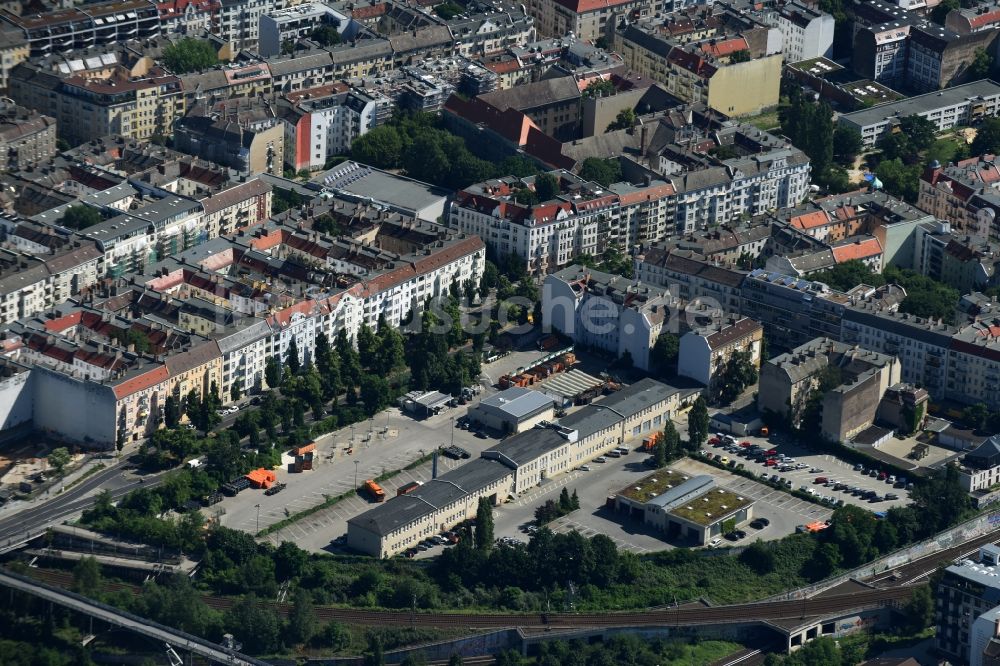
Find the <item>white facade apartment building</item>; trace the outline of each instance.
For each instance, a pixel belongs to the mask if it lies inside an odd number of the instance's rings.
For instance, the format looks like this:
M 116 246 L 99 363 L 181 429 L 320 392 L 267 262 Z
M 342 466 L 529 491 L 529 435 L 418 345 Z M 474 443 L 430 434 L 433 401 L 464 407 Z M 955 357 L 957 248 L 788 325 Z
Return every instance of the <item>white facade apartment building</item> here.
M 219 15 L 219 36 L 224 40 L 233 44 L 236 49 L 256 49 L 259 41 L 259 34 L 261 17 L 268 13 L 284 8 L 287 3 L 283 0 L 221 0 L 222 5 Z
M 303 37 L 307 37 L 316 29 L 323 26 L 335 27 L 341 35 L 350 27 L 351 19 L 326 5 L 318 3 L 306 3 L 263 13 L 259 18 L 258 53 L 265 58 L 281 54 L 283 44 L 287 41 L 294 42 Z
M 617 226 L 620 209 L 618 196 L 602 189 L 583 188 L 572 193 L 563 193 L 551 201 L 531 206 L 516 203 L 511 186 L 519 180 L 507 178 L 471 186 L 460 192 L 451 204 L 449 216 L 450 226 L 464 233 L 477 235 L 499 256 L 515 255 L 523 260 L 530 275 L 544 275 L 570 263 L 573 258 L 582 254 L 598 254 L 598 248 L 606 243 L 611 228 Z M 624 246 L 627 239 L 623 238 L 618 244 Z M 561 178 L 576 178 L 562 173 Z
M 424 258 L 409 262 L 363 282 L 358 292 L 363 300 L 362 320 L 374 329 L 377 325 L 379 317 L 383 316 L 391 326 L 398 327 L 411 311 L 418 312 L 427 298 L 435 299 L 449 294 L 453 284 L 461 288 L 468 279 L 479 285 L 485 266 L 485 246 L 480 238 L 472 236 L 453 242 L 450 247 L 428 254 Z
M 560 331 L 580 344 L 599 348 L 621 357 L 629 355 L 635 367 L 646 370 L 650 367 L 650 352 L 664 325 L 679 308 L 679 301 L 660 289 L 608 274 L 574 265 L 547 276 L 542 288 L 542 309 L 543 327 Z
M 794 0 L 773 11 L 767 13 L 765 20 L 780 31 L 782 35 L 782 49 L 786 63 L 794 63 L 818 57 L 829 57 L 832 53 L 835 21 L 832 16 L 798 0 Z
M 5 326 L 22 318 L 38 314 L 78 294 L 97 283 L 103 276 L 104 255 L 95 243 L 88 241 L 73 241 L 68 249 L 55 255 L 40 258 L 6 250 L 0 250 L 0 326 Z
M 391 100 L 377 93 L 370 94 L 357 88 L 346 92 L 339 92 L 320 98 L 303 98 L 282 114 L 285 136 L 285 163 L 295 170 L 322 168 L 331 157 L 349 153 L 353 141 L 376 126 L 380 113 Z

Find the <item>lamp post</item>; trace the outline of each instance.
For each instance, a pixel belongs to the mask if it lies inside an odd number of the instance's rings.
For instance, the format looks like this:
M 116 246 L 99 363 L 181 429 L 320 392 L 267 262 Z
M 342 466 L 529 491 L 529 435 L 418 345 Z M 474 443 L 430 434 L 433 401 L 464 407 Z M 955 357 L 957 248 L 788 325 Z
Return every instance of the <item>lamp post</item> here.
M 358 487 L 357 480 L 358 472 L 359 460 L 355 459 L 354 462 L 355 466 L 354 485 L 355 490 L 357 491 Z
M 259 521 L 260 509 L 261 505 L 259 503 L 255 505 L 256 511 L 257 509 L 256 516 L 256 531 L 259 532 Z

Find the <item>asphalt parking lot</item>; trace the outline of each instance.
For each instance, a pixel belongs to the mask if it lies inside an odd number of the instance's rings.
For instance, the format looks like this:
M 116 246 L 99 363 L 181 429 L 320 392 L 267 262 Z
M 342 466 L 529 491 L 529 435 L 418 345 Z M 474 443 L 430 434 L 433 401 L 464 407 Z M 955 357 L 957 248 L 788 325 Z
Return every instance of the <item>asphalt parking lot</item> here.
M 830 454 L 813 452 L 796 443 L 776 438 L 767 439 L 753 436 L 739 439 L 769 449 L 776 449 L 778 454 L 783 454 L 794 460 L 791 464 L 800 468 L 782 471 L 776 467 L 767 467 L 763 464 L 725 452 L 724 447 L 705 444 L 704 450 L 713 454 L 720 454 L 743 463 L 745 469 L 758 476 L 766 469 L 769 474 L 790 480 L 794 489 L 807 491 L 811 489 L 814 493 L 873 511 L 884 511 L 895 506 L 904 506 L 909 503 L 909 492 L 904 488 L 896 488 L 890 483 L 867 474 L 873 467 L 880 472 L 876 461 L 866 465 L 864 472 L 855 470 L 853 463 L 845 462 Z M 871 502 L 844 490 L 834 490 L 834 484 L 838 482 L 867 491 L 874 491 L 880 495 L 895 494 L 897 499 Z M 823 477 L 829 481 L 829 485 L 815 483 L 816 479 Z
M 477 438 L 472 432 L 453 427 L 452 417 L 464 416 L 467 408 L 460 406 L 425 420 L 415 420 L 394 407 L 376 416 L 372 421 L 354 425 L 353 454 L 348 454 L 347 449 L 352 447 L 352 429 L 348 427 L 318 438 L 313 471 L 292 474 L 285 469 L 276 470 L 277 480 L 287 484 L 286 490 L 268 497 L 260 490 L 250 489 L 208 508 L 207 513 L 219 516 L 222 525 L 253 533 L 296 513 L 351 490 L 358 484 L 392 470 L 401 469 L 436 448 L 454 443 L 476 456 L 497 440 Z M 320 550 L 346 531 L 346 520 L 372 506 L 360 498 L 350 498 L 269 536 L 270 541 L 292 540 L 308 550 Z M 398 475 L 384 484 L 388 497 L 394 496 L 396 487 L 414 480 L 428 480 L 431 474 L 431 465 L 428 461 L 424 466 Z M 453 469 L 457 463 L 440 455 L 439 472 Z

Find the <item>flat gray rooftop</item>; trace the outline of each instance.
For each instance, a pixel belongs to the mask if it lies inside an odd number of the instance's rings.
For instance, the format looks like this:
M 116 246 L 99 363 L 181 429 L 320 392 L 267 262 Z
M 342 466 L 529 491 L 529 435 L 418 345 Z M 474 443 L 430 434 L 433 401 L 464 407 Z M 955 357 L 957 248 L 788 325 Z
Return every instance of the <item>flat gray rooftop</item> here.
M 349 520 L 348 523 L 384 536 L 392 533 L 442 508 L 498 481 L 513 472 L 499 461 L 478 458 L 423 484 L 416 490 L 409 494 L 389 499 L 385 503 Z
M 989 79 L 982 80 L 912 97 L 902 100 L 879 105 L 842 115 L 841 117 L 859 126 L 875 125 L 891 117 L 905 117 L 929 112 L 939 108 L 956 105 L 970 98 L 1000 96 L 1000 85 Z
M 528 418 L 553 406 L 553 399 L 545 394 L 529 389 L 521 387 L 512 387 L 489 397 L 480 402 L 480 407 L 484 406 L 501 411 L 517 419 Z

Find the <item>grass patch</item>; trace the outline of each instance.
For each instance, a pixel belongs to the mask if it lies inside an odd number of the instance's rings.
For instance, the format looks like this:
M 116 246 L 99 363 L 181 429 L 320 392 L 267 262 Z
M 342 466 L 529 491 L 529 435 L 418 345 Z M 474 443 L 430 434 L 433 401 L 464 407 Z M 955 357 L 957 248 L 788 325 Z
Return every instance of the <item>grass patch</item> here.
M 79 477 L 68 484 L 66 484 L 60 492 L 65 492 L 89 477 L 106 468 L 105 463 L 98 463 L 86 471 Z
M 766 131 L 775 129 L 780 127 L 779 110 L 770 110 L 754 116 L 740 119 L 741 121 Z
M 968 152 L 968 147 L 963 138 L 955 136 L 937 139 L 928 150 L 926 157 L 924 161 L 928 163 L 931 161 L 936 160 L 943 165 L 960 160 L 967 156 Z

